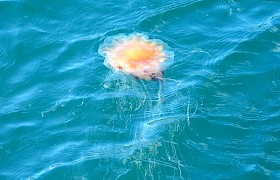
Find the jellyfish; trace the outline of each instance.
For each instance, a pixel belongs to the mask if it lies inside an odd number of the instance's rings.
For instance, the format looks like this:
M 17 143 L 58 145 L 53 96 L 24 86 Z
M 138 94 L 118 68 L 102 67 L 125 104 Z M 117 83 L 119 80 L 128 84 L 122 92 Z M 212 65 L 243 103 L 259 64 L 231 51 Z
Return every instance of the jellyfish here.
M 125 75 L 123 79 L 116 78 L 121 85 L 114 89 L 118 92 L 125 89 L 124 94 L 121 93 L 117 98 L 114 97 L 113 101 L 118 107 L 119 113 L 118 117 L 126 122 L 118 124 L 125 124 L 126 129 L 129 129 L 129 135 L 133 135 L 133 140 L 119 150 L 126 156 L 123 163 L 137 163 L 137 168 L 139 166 L 138 162 L 142 162 L 142 159 L 149 159 L 154 158 L 157 162 L 157 148 L 161 148 L 161 142 L 159 142 L 161 132 L 167 127 L 171 127 L 169 124 L 175 124 L 168 132 L 172 133 L 167 141 L 162 141 L 168 148 L 169 144 L 165 142 L 170 142 L 171 151 L 166 150 L 168 157 L 166 160 L 170 159 L 169 154 L 174 152 L 174 157 L 177 157 L 173 141 L 174 133 L 180 128 L 177 125 L 178 120 L 181 120 L 182 109 L 185 110 L 185 100 L 182 96 L 181 92 L 177 93 L 180 83 L 176 80 L 169 79 L 164 77 L 164 70 L 173 62 L 174 54 L 169 46 L 160 40 L 156 39 L 149 39 L 146 35 L 138 33 L 127 35 L 121 34 L 106 38 L 99 48 L 99 52 L 105 59 L 103 64 L 114 71 Z M 155 164 L 149 164 L 147 171 L 151 172 Z M 180 164 L 173 169 L 178 169 L 181 174 Z M 171 165 L 180 160 L 176 161 L 173 160 L 168 163 Z M 131 76 L 136 77 L 137 80 L 126 78 Z M 144 161 L 142 169 L 147 170 Z M 138 149 L 140 149 L 139 153 L 133 154 Z M 110 85 L 103 87 L 108 88 Z M 168 83 L 163 87 L 164 83 Z M 138 114 L 142 112 L 144 114 Z M 147 148 L 147 150 L 141 150 Z M 115 105 L 109 106 L 114 107 Z
M 166 44 L 159 40 L 155 39 L 150 39 L 146 36 L 139 33 L 134 33 L 136 34 L 126 35 L 123 34 L 112 37 L 108 37 L 100 47 L 98 52 L 105 57 L 104 65 L 116 71 L 119 71 L 125 74 L 131 75 L 137 78 L 147 80 L 158 79 L 162 79 L 164 69 L 173 61 L 174 53 L 168 50 L 170 49 Z

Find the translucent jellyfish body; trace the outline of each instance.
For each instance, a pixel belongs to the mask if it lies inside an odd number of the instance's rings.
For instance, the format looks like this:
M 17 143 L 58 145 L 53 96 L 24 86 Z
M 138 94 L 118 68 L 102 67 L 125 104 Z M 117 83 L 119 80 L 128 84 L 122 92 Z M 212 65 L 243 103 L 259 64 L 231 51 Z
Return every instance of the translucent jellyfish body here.
M 111 37 L 106 38 L 103 44 L 99 48 L 99 53 L 105 57 L 104 64 L 108 67 L 114 70 L 123 72 L 123 73 L 132 75 L 138 78 L 149 80 L 152 79 L 161 79 L 163 75 L 163 71 L 173 60 L 174 54 L 166 44 L 159 40 L 154 39 L 150 39 L 146 36 L 142 34 L 136 33 L 138 34 L 132 34 L 127 36 L 123 34 Z

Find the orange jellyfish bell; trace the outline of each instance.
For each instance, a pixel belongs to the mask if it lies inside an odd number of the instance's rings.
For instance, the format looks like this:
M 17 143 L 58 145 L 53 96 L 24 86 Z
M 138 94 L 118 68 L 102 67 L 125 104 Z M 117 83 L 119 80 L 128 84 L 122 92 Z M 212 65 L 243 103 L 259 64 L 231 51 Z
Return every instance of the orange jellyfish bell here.
M 162 72 L 165 68 L 167 64 L 167 61 L 171 62 L 173 59 L 174 53 L 166 50 L 169 48 L 166 44 L 161 41 L 153 39 L 154 40 L 148 39 L 145 35 L 139 34 L 134 34 L 127 36 L 122 34 L 114 37 L 110 37 L 105 39 L 104 43 L 100 46 L 99 51 L 100 54 L 105 57 L 104 64 L 108 67 L 139 78 L 148 80 L 153 79 L 158 79 L 162 78 Z

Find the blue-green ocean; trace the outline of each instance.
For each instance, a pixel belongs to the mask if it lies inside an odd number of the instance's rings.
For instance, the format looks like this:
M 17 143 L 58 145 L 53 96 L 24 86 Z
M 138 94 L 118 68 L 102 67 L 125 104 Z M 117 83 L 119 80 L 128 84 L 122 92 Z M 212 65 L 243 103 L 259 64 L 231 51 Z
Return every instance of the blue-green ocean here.
M 0 0 L 0 179 L 26 179 L 125 180 L 139 180 L 192 179 L 196 180 L 213 179 L 239 179 L 243 180 L 280 179 L 280 0 L 274 0 L 130 0 L 100 1 L 91 0 L 69 1 L 31 0 Z M 116 71 L 104 65 L 104 57 L 99 54 L 99 46 L 106 44 L 107 37 L 118 37 L 135 34 L 142 34 L 150 39 L 156 39 L 165 43 L 174 54 L 174 59 L 164 71 L 162 80 L 146 80 Z

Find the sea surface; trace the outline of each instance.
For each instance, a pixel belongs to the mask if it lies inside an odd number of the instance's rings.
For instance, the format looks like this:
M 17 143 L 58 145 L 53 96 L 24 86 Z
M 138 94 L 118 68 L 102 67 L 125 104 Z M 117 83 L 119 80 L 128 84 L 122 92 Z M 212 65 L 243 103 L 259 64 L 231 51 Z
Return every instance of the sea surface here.
M 224 179 L 253 180 L 280 179 L 280 0 L 274 0 L 143 0 L 100 0 L 60 1 L 40 0 L 0 0 L 0 179 L 52 179 L 135 180 Z M 108 37 L 140 34 L 166 43 L 174 54 L 174 60 L 166 69 L 162 80 L 143 80 L 116 71 L 104 65 L 104 57 L 100 55 L 98 50 Z

